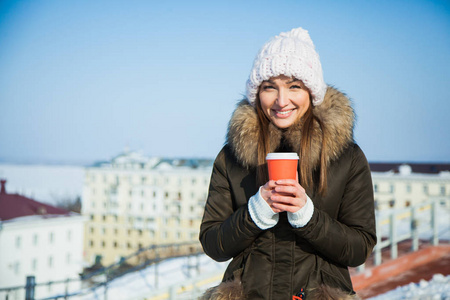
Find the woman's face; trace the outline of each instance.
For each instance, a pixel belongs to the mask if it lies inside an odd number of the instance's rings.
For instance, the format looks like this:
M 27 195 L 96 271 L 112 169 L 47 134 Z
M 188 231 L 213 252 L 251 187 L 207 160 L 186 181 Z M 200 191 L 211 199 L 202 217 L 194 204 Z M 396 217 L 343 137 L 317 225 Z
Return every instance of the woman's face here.
M 279 128 L 287 128 L 296 122 L 299 118 L 303 116 L 310 106 L 310 96 L 308 91 L 302 81 L 283 75 L 278 76 L 262 82 L 259 91 L 259 98 L 262 109 L 265 114 L 273 124 Z

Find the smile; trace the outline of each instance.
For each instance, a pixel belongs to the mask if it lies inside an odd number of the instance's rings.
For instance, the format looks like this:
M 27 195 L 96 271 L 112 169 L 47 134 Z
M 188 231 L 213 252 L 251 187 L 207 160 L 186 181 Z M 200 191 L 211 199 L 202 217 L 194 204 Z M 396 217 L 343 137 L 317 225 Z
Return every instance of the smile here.
M 295 109 L 291 109 L 289 110 L 280 111 L 278 110 L 272 110 L 274 114 L 274 117 L 282 119 L 289 118 L 292 114 L 294 110 Z
M 290 110 L 286 111 L 276 111 L 277 114 L 286 115 L 293 111 L 294 110 Z

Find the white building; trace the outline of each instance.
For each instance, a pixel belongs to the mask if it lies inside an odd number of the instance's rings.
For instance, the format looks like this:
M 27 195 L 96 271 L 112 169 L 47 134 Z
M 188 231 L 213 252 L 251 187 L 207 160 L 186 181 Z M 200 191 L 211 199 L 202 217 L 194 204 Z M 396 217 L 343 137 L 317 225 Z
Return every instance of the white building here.
M 376 164 L 371 164 L 374 190 L 374 195 L 377 209 L 382 210 L 388 208 L 401 208 L 422 203 L 430 199 L 439 199 L 442 205 L 450 206 L 450 171 L 448 171 L 446 165 L 436 165 L 445 167 L 439 169 L 430 164 L 404 164 L 384 166 L 384 171 Z
M 67 279 L 78 279 L 83 267 L 83 237 L 84 217 L 16 194 L 6 194 L 5 181 L 2 180 L 2 188 L 0 194 L 0 288 L 25 286 L 27 276 L 34 276 L 37 284 L 50 282 L 63 281 Z M 43 298 L 65 289 L 63 285 L 55 284 L 51 286 L 40 286 L 35 289 L 35 298 Z M 20 289 L 10 294 L 8 299 L 25 299 L 24 290 Z M 74 291 L 79 285 L 79 281 L 73 283 L 69 288 Z M 0 294 L 0 299 L 6 297 Z
M 107 162 L 99 163 L 86 169 L 85 181 L 82 202 L 82 214 L 88 217 L 85 234 L 85 260 L 90 264 L 101 262 L 104 265 L 108 265 L 142 248 L 154 245 L 189 242 L 198 242 L 199 229 L 207 194 L 212 167 L 212 160 L 175 160 L 155 158 L 149 158 L 135 152 L 126 152 Z

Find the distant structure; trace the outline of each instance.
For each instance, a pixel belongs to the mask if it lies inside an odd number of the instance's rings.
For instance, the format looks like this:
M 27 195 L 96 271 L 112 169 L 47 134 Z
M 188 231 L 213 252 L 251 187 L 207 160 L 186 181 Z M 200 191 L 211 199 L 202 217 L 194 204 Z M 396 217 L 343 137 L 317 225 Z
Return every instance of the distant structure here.
M 450 164 L 411 163 L 370 163 L 373 183 L 376 208 L 379 210 L 390 208 L 402 208 L 421 203 L 431 198 L 440 200 L 441 205 L 450 207 Z
M 0 201 L 0 288 L 25 286 L 27 276 L 35 276 L 36 283 L 43 283 L 51 281 L 58 281 L 68 279 L 77 279 L 83 268 L 83 243 L 84 219 L 81 215 L 48 205 L 17 194 L 8 194 L 6 190 L 6 180 L 1 180 Z M 43 298 L 52 295 L 56 292 L 51 286 L 36 287 L 35 298 Z M 25 299 L 24 290 L 19 290 L 11 299 Z M 72 285 L 71 288 L 79 288 Z
M 190 242 L 198 242 L 198 234 L 207 194 L 213 161 L 208 159 L 172 159 L 150 158 L 136 152 L 126 151 L 109 161 L 98 163 L 86 169 L 82 203 L 82 214 L 88 217 L 85 233 L 85 260 L 89 265 L 96 264 L 109 265 L 145 247 L 164 244 Z

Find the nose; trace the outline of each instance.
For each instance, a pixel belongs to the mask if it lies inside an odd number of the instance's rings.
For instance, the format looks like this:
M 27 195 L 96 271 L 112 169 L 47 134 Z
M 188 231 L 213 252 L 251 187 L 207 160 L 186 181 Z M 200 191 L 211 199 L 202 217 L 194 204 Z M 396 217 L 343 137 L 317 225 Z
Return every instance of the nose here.
M 289 103 L 289 97 L 288 99 L 289 94 L 287 90 L 283 88 L 280 88 L 278 92 L 277 104 L 282 108 L 287 106 Z

